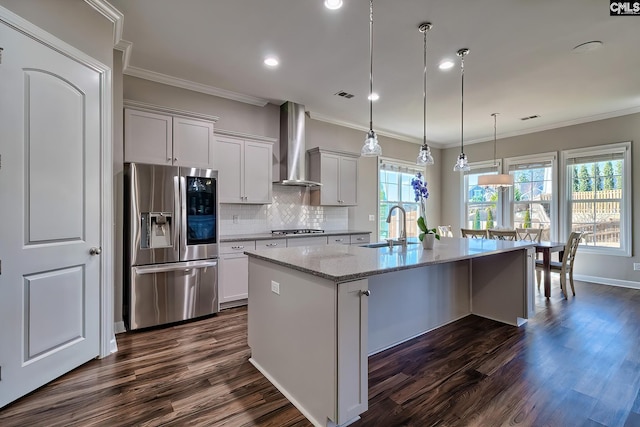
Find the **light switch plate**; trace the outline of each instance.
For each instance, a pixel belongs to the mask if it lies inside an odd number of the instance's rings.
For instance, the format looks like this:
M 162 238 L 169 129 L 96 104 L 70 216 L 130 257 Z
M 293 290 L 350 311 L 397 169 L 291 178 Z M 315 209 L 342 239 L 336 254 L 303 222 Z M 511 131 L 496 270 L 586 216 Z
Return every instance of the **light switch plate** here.
M 279 283 L 274 281 L 271 281 L 271 289 L 274 293 L 279 295 L 280 293 L 279 287 Z
M 634 262 L 633 266 L 635 271 L 640 271 L 640 263 Z
M 374 222 L 375 220 L 375 215 L 369 215 L 369 220 L 370 222 Z

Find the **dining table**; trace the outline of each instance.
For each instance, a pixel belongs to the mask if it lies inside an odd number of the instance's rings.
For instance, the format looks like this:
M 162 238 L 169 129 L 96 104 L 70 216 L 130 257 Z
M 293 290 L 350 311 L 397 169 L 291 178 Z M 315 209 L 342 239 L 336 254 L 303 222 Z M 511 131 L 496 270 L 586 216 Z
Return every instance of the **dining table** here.
M 561 263 L 563 256 L 566 242 L 545 241 L 535 242 L 536 253 L 542 253 L 543 257 L 544 285 L 544 294 L 546 298 L 549 298 L 551 293 L 550 289 L 551 287 L 551 254 L 555 252 L 559 252 L 559 260 Z

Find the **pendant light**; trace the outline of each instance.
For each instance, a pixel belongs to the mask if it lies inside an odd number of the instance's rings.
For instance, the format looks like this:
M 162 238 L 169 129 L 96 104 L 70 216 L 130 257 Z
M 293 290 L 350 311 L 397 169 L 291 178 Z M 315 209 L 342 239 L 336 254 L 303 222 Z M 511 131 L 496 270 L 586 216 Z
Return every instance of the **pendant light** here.
M 457 51 L 457 56 L 461 57 L 461 152 L 454 167 L 454 171 L 460 171 L 462 172 L 471 170 L 470 168 L 466 154 L 464 152 L 464 57 L 469 53 L 469 49 L 464 48 Z
M 493 187 L 497 190 L 504 190 L 509 187 L 513 186 L 513 176 L 509 174 L 491 174 L 487 175 L 483 175 L 478 177 L 478 185 L 486 187 Z M 493 156 L 494 164 L 497 168 L 496 154 L 497 128 L 497 115 L 500 113 L 492 113 L 491 115 L 494 119 L 494 154 Z
M 369 83 L 370 81 L 369 94 L 369 130 L 361 151 L 361 155 L 367 157 L 380 156 L 382 153 L 381 147 L 378 142 L 377 136 L 373 130 L 372 118 L 373 92 L 373 0 L 370 0 L 370 12 L 369 16 L 370 30 L 370 76 Z
M 424 117 L 423 124 L 423 143 L 418 155 L 416 163 L 418 165 L 434 165 L 434 160 L 430 148 L 427 143 L 426 131 L 427 113 L 426 104 L 427 82 L 427 54 L 426 44 L 427 36 L 426 38 L 427 33 L 432 27 L 432 23 L 421 23 L 418 28 L 421 33 L 423 33 L 424 39 L 424 49 L 423 53 L 424 73 L 423 106 Z

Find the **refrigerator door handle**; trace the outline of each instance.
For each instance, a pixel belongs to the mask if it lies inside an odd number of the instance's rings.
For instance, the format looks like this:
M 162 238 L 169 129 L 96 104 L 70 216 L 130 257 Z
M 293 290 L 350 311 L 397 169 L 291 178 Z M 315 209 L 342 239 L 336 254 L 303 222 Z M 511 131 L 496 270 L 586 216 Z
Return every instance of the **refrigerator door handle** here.
M 181 270 L 189 270 L 208 267 L 216 267 L 219 261 L 217 260 L 204 260 L 175 263 L 144 266 L 137 266 L 131 268 L 139 275 Z

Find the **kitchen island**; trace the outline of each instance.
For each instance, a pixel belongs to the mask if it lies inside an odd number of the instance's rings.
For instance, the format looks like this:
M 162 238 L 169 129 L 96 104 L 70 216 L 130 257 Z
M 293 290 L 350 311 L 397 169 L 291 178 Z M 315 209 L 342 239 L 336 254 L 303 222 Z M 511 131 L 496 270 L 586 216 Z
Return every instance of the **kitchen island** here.
M 471 314 L 518 326 L 533 315 L 533 267 L 535 249 L 530 242 L 444 238 L 431 250 L 423 250 L 420 244 L 376 248 L 336 245 L 276 249 L 268 251 L 247 251 L 249 266 L 248 342 L 252 353 L 250 361 L 316 426 L 349 425 L 368 409 L 368 356 Z

